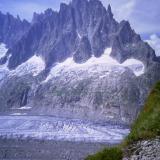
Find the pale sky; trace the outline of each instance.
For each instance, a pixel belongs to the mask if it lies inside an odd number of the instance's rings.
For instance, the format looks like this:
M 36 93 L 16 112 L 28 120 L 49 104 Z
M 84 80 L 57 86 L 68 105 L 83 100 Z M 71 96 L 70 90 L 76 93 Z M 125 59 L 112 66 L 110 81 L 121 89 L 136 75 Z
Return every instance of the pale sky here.
M 160 0 L 101 0 L 103 4 L 107 7 L 110 3 L 116 20 L 120 21 L 124 19 L 130 21 L 131 25 L 135 30 L 137 32 L 141 34 L 142 35 L 147 35 L 156 34 L 160 33 Z M 0 0 L 0 10 L 5 13 L 5 12 L 9 12 L 15 16 L 18 15 L 22 18 L 29 20 L 33 19 L 32 18 L 33 12 L 38 12 L 38 13 L 42 12 L 48 8 L 52 8 L 54 10 L 59 10 L 59 6 L 61 2 L 64 2 L 69 3 L 70 0 Z

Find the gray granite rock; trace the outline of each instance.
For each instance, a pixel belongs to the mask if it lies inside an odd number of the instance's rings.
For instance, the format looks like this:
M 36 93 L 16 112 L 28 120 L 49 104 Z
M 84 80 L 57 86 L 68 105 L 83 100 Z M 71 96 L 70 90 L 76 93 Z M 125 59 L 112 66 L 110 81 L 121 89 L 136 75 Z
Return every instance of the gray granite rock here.
M 130 145 L 128 149 L 130 149 L 126 152 L 130 153 L 128 151 L 132 150 L 131 155 L 130 155 L 122 159 L 125 160 L 160 160 L 160 139 L 158 136 L 157 138 L 149 140 L 141 141 L 139 141 L 134 144 Z

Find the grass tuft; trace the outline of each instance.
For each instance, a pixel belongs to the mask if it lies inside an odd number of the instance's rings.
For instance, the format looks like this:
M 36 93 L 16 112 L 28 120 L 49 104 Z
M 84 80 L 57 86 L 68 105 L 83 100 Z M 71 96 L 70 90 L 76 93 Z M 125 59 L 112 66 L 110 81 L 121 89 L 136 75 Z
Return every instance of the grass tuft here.
M 111 148 L 107 148 L 102 151 L 97 153 L 97 154 L 90 156 L 89 156 L 84 160 L 122 160 L 123 156 L 123 152 L 122 152 L 121 148 L 117 147 L 113 147 Z
M 130 144 L 136 141 L 146 139 L 155 138 L 156 136 L 160 136 L 160 82 L 159 82 L 155 85 L 154 89 L 151 92 L 147 100 L 143 109 L 140 113 L 137 119 L 134 123 L 131 128 L 131 132 L 128 136 L 125 141 L 126 144 Z

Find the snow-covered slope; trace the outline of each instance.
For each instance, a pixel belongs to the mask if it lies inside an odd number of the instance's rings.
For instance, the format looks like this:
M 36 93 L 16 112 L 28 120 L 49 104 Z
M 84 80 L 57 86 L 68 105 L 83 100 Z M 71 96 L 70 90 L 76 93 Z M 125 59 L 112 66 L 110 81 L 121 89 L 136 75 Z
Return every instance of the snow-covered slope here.
M 72 57 L 68 58 L 68 59 L 61 63 L 58 63 L 51 71 L 49 75 L 46 80 L 47 81 L 53 77 L 55 77 L 59 75 L 63 72 L 75 71 L 88 71 L 88 73 L 99 72 L 106 70 L 106 71 L 110 72 L 116 68 L 122 71 L 123 69 L 124 71 L 126 66 L 127 67 L 132 70 L 135 75 L 138 76 L 142 75 L 144 73 L 145 69 L 144 65 L 141 61 L 134 59 L 128 59 L 123 63 L 121 64 L 110 56 L 110 54 L 112 50 L 111 48 L 107 48 L 104 53 L 101 57 L 97 58 L 93 56 L 86 62 L 81 64 L 77 63 L 75 63 Z
M 11 75 L 22 76 L 28 74 L 32 74 L 33 76 L 37 76 L 39 73 L 45 69 L 45 64 L 41 57 L 39 56 L 34 55 L 33 57 L 32 57 L 27 61 L 18 66 L 16 69 L 11 71 L 10 73 Z
M 37 56 L 35 55 L 33 56 L 28 60 L 20 65 L 15 69 L 13 70 L 9 70 L 8 67 L 7 68 L 9 57 L 7 61 L 4 65 L 0 65 L 0 80 L 4 78 L 4 75 L 8 74 L 10 76 L 20 76 L 18 77 L 23 76 L 29 74 L 34 75 L 32 76 L 37 76 L 39 73 L 45 69 L 45 63 L 40 56 Z M 1 44 L 0 49 L 0 56 L 1 56 L 0 58 L 4 56 L 6 54 L 7 50 L 7 47 L 6 49 L 5 44 Z

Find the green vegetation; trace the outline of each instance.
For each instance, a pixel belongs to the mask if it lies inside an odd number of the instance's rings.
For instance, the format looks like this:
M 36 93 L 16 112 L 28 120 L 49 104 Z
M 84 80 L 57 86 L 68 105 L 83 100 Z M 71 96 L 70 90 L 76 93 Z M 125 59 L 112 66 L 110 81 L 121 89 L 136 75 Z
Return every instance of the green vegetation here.
M 131 132 L 127 138 L 126 137 L 125 143 L 128 144 L 129 144 L 135 141 L 145 139 L 153 138 L 157 136 L 160 136 L 160 82 L 156 84 L 154 88 L 151 92 L 145 104 L 144 108 L 139 115 L 137 119 L 133 125 L 131 129 Z
M 123 153 L 120 147 L 112 147 L 114 148 L 109 148 L 102 150 L 104 151 L 99 152 L 96 154 L 92 156 L 89 156 L 85 159 L 88 160 L 122 160 L 123 156 Z
M 121 145 L 118 147 L 114 147 L 106 149 L 92 156 L 87 156 L 89 157 L 85 159 L 88 160 L 122 160 L 123 154 L 123 152 L 122 151 L 129 145 L 135 142 L 135 141 L 153 138 L 157 136 L 160 136 L 160 82 L 158 82 L 155 86 L 153 90 L 151 92 L 145 104 L 143 109 L 140 113 L 137 119 L 134 123 L 131 128 L 131 132 Z

